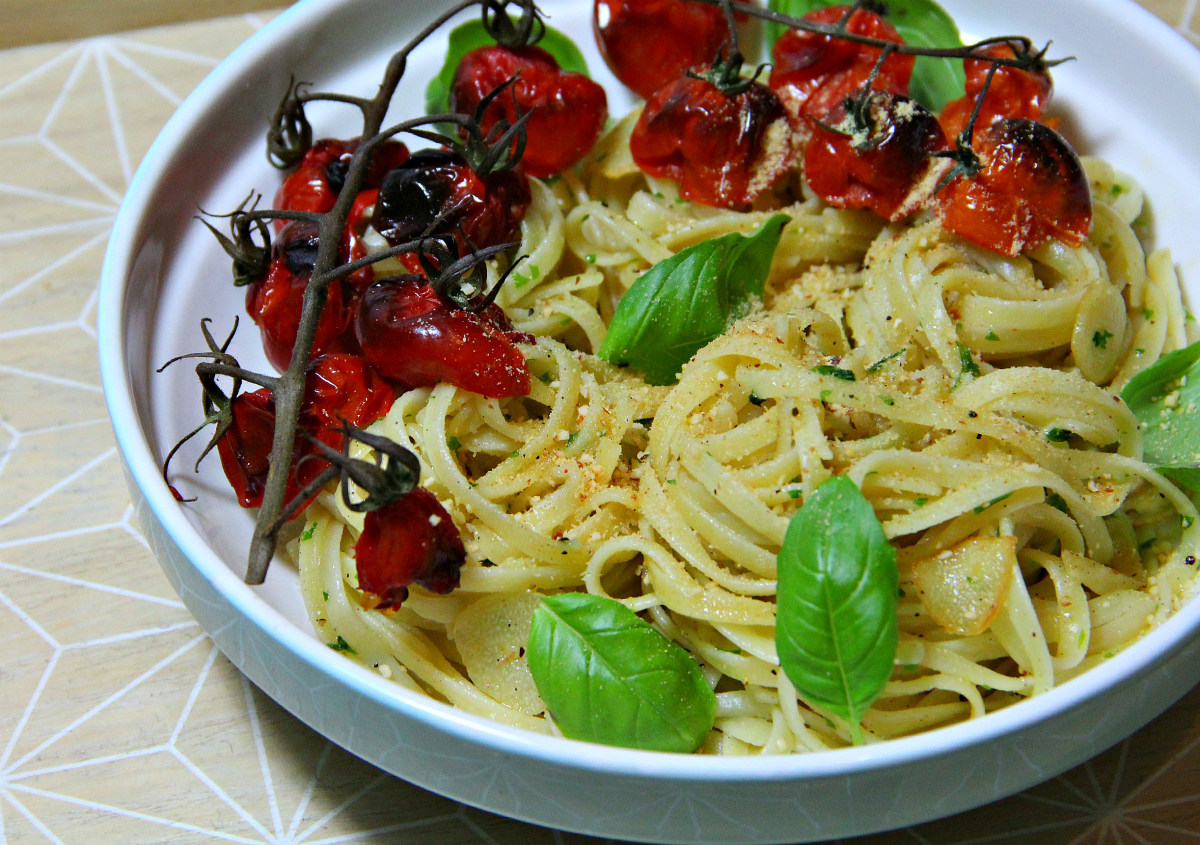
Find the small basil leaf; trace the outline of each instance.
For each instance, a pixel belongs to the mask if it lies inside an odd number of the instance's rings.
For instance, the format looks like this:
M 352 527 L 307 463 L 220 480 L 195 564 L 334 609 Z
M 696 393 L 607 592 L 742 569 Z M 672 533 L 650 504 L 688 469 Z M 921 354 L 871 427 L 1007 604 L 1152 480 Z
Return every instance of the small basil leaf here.
M 470 51 L 497 43 L 488 33 L 479 19 L 474 19 L 454 28 L 449 37 L 449 45 L 444 63 L 440 71 L 430 81 L 426 90 L 426 114 L 438 114 L 447 112 L 449 107 L 449 91 L 456 71 L 463 57 Z M 569 37 L 547 25 L 545 34 L 536 46 L 546 51 L 556 60 L 562 71 L 589 74 L 586 61 L 579 49 Z
M 748 312 L 752 297 L 761 297 L 783 226 L 791 219 L 785 214 L 775 214 L 750 236 L 733 233 L 689 247 L 649 269 L 635 282 L 621 300 L 597 355 L 613 364 L 633 366 L 650 384 L 663 385 L 674 383 L 682 366 L 702 347 L 723 333 L 731 323 Z
M 569 738 L 636 749 L 688 753 L 697 749 L 714 725 L 716 699 L 694 659 L 616 600 L 582 593 L 567 593 L 545 597 L 534 612 L 526 657 L 536 685 L 558 728 Z
M 776 645 L 782 667 L 799 693 L 809 702 L 843 717 L 850 723 L 856 742 L 861 739 L 860 719 L 891 677 L 898 639 L 897 600 L 899 588 L 896 554 L 872 508 L 855 484 L 844 476 L 835 476 L 821 485 L 804 504 L 790 522 L 778 559 Z
M 1154 364 L 1131 379 L 1122 392 L 1122 397 L 1142 425 L 1144 460 L 1180 484 L 1200 492 L 1200 434 L 1200 356 L 1200 342 L 1186 348 L 1166 354 Z
M 932 0 L 885 0 L 886 11 L 884 16 L 895 28 L 906 43 L 913 46 L 929 48 L 956 48 L 964 46 L 958 29 L 953 19 L 942 7 Z M 927 57 L 923 56 L 916 59 L 910 86 L 910 96 L 936 114 L 948 101 L 965 96 L 965 73 L 961 59 Z M 770 0 L 769 6 L 771 10 L 798 17 L 821 7 L 843 4 L 838 0 Z M 782 24 L 770 23 L 767 27 L 769 44 L 773 45 L 786 29 Z

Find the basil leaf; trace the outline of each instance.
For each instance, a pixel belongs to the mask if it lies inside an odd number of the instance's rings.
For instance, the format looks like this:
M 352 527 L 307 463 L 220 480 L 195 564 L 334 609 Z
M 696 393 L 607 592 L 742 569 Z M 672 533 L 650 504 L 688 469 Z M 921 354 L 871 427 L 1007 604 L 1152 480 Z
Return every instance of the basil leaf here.
M 426 114 L 438 114 L 447 112 L 449 107 L 449 91 L 456 71 L 463 57 L 472 50 L 495 44 L 495 40 L 489 35 L 479 19 L 474 19 L 454 28 L 449 37 L 449 45 L 444 63 L 438 74 L 431 79 L 426 90 Z M 556 60 L 563 71 L 589 74 L 586 61 L 579 49 L 569 37 L 547 25 L 545 34 L 536 46 L 546 51 Z
M 883 16 L 893 25 L 907 44 L 929 48 L 955 48 L 965 46 L 953 18 L 933 0 L 884 0 L 886 11 Z M 917 57 L 910 85 L 910 96 L 935 114 L 949 101 L 965 96 L 965 73 L 961 59 L 926 57 Z M 824 6 L 842 5 L 841 0 L 769 0 L 769 9 L 797 18 Z M 781 24 L 769 23 L 767 27 L 768 43 L 771 47 L 787 28 Z
M 872 508 L 855 484 L 844 476 L 835 476 L 821 485 L 791 520 L 778 559 L 776 645 L 782 667 L 795 687 L 808 702 L 841 716 L 849 722 L 857 744 L 861 739 L 860 719 L 891 677 L 898 639 L 897 602 L 899 583 L 895 552 Z
M 702 347 L 723 333 L 731 323 L 749 311 L 751 297 L 761 297 L 783 226 L 791 219 L 785 214 L 775 214 L 750 236 L 733 233 L 694 245 L 655 265 L 638 278 L 621 300 L 597 355 L 610 363 L 633 366 L 650 384 L 663 385 L 674 383 L 682 366 Z
M 539 693 L 560 730 L 569 738 L 636 749 L 688 753 L 697 749 L 714 725 L 716 700 L 696 661 L 682 648 L 673 643 L 616 600 L 583 593 L 566 593 L 545 597 L 534 612 L 526 659 Z
M 1122 397 L 1141 424 L 1145 462 L 1157 468 L 1178 483 L 1195 491 L 1200 491 L 1200 406 L 1200 342 L 1186 348 L 1166 354 L 1157 362 L 1131 379 L 1122 392 Z

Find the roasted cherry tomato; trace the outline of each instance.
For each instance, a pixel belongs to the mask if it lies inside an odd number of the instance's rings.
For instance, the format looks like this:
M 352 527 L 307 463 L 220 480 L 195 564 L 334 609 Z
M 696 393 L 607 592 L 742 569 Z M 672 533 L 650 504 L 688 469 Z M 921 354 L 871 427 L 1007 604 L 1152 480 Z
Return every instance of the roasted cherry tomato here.
M 1023 118 L 1004 119 L 974 133 L 973 148 L 980 164 L 975 172 L 957 178 L 938 194 L 938 212 L 944 226 L 974 243 L 1005 255 L 1016 256 L 1024 249 L 1034 248 L 1054 237 L 1071 246 L 1080 246 L 1088 235 L 1091 222 L 1091 200 L 1088 180 L 1076 153 L 1062 136 L 1043 124 Z
M 731 39 L 723 11 L 719 8 L 682 0 L 596 0 L 594 10 L 594 29 L 598 45 L 609 67 L 622 82 L 648 101 L 658 89 L 687 69 L 711 63 L 720 48 Z
M 424 278 L 411 275 L 380 280 L 365 291 L 358 307 L 357 331 L 366 359 L 385 378 L 405 388 L 433 386 L 441 380 L 488 397 L 526 396 L 530 389 L 530 376 L 525 359 L 514 343 L 533 343 L 532 336 L 514 331 L 505 313 L 494 304 L 479 314 L 457 309 L 445 304 Z
M 534 45 L 516 50 L 499 45 L 477 48 L 466 54 L 458 66 L 450 88 L 450 109 L 459 113 L 473 115 L 483 99 L 510 79 L 516 77 L 512 86 L 494 99 L 484 113 L 480 126 L 486 136 L 501 119 L 515 125 L 520 115 L 532 112 L 526 124 L 527 143 L 520 163 L 529 175 L 544 178 L 561 173 L 572 166 L 591 150 L 604 128 L 608 114 L 605 90 L 584 74 L 564 72 L 550 54 Z
M 306 425 L 322 433 L 340 428 L 343 420 L 361 428 L 381 417 L 390 409 L 395 397 L 394 389 L 359 356 L 345 353 L 331 353 L 314 358 L 308 370 L 301 416 Z
M 343 437 L 337 430 L 344 420 L 362 428 L 385 414 L 394 400 L 394 390 L 357 356 L 335 353 L 314 358 L 308 372 L 293 450 L 291 473 L 284 498 L 289 501 L 297 495 L 302 487 L 315 479 L 329 464 L 313 456 L 316 450 L 309 437 L 316 437 L 337 450 L 343 446 Z M 239 393 L 232 401 L 232 424 L 217 445 L 222 466 L 243 507 L 257 507 L 261 505 L 266 483 L 275 424 L 275 406 L 270 391 L 263 388 L 255 391 Z
M 778 39 L 772 51 L 773 63 L 769 82 L 791 114 L 797 117 L 823 115 L 863 87 L 882 54 L 882 49 L 791 28 Z M 822 24 L 835 24 L 845 19 L 845 30 L 850 33 L 903 44 L 902 38 L 892 25 L 873 12 L 848 6 L 830 6 L 813 11 L 804 16 L 804 20 Z M 875 89 L 906 96 L 916 57 L 892 53 L 882 65 L 871 86 Z
M 974 126 L 976 132 L 1004 118 L 1023 118 L 1040 121 L 1052 97 L 1053 83 L 1049 70 L 1039 61 L 1029 71 L 1007 66 L 998 66 L 988 89 Z M 964 97 L 946 104 L 938 117 L 947 136 L 953 140 L 964 130 L 975 108 L 975 104 L 982 92 L 992 63 L 980 60 L 965 60 L 964 65 L 966 73 L 966 93 Z M 1024 45 L 1019 42 L 1011 43 L 991 44 L 983 50 L 984 54 L 998 58 L 1012 59 L 1022 53 Z
M 393 245 L 421 237 L 441 212 L 455 209 L 431 234 L 454 233 L 459 243 L 459 254 L 468 254 L 471 250 L 518 240 L 520 223 L 531 200 L 529 181 L 520 167 L 480 177 L 456 154 L 442 150 L 423 150 L 416 153 L 403 165 L 391 171 L 381 185 L 372 220 L 373 227 Z
M 332 209 L 344 184 L 351 158 L 359 143 L 358 139 L 349 140 L 325 139 L 317 142 L 308 149 L 294 171 L 286 177 L 276 195 L 275 204 L 276 209 L 325 213 Z M 375 150 L 365 181 L 364 189 L 377 188 L 388 171 L 408 159 L 408 151 L 404 144 L 390 140 L 384 142 Z M 275 221 L 275 227 L 278 232 L 286 221 Z
M 398 609 L 407 597 L 409 585 L 416 584 L 436 594 L 447 594 L 459 585 L 459 572 L 466 558 L 465 548 L 449 514 L 429 490 L 418 487 L 388 504 L 365 515 L 363 530 L 355 545 L 355 559 L 360 589 L 367 593 L 374 607 L 384 611 Z
M 855 110 L 856 101 L 843 101 L 819 121 L 813 120 L 814 131 L 805 149 L 804 165 L 806 177 L 814 192 L 831 205 L 844 208 L 869 208 L 884 217 L 895 220 L 915 211 L 905 203 L 921 176 L 929 169 L 931 152 L 947 148 L 948 144 L 936 118 L 916 102 L 904 96 L 874 91 L 860 114 Z
M 304 293 L 310 279 L 316 260 L 318 244 L 315 227 L 304 221 L 291 221 L 276 237 L 272 246 L 272 256 L 267 276 L 247 286 L 246 309 L 260 329 L 265 353 L 271 364 L 281 371 L 286 370 L 290 362 L 298 330 Z M 357 347 L 352 328 L 354 292 L 345 280 L 336 280 L 328 286 L 328 295 L 317 329 L 313 350 L 314 355 L 335 351 L 356 351 Z
M 680 182 L 682 197 L 709 206 L 732 208 L 746 207 L 787 173 L 795 157 L 790 121 L 778 97 L 765 85 L 755 82 L 736 95 L 729 96 L 711 81 L 682 74 L 656 92 L 647 103 L 633 131 L 630 142 L 631 155 L 641 169 L 652 176 L 670 178 Z

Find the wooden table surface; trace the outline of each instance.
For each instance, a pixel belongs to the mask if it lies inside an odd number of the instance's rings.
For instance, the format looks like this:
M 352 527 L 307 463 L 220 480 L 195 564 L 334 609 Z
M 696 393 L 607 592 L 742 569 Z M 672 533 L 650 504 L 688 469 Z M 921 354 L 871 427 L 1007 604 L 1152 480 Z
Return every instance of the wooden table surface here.
M 96 289 L 104 245 L 122 193 L 150 142 L 182 98 L 230 51 L 270 17 L 249 15 L 0 51 L 0 487 L 0 843 L 120 845 L 159 843 L 567 843 L 593 840 L 530 826 L 458 805 L 384 774 L 325 741 L 258 692 L 214 647 L 170 590 L 132 516 L 101 394 L 95 348 Z M 1200 689 L 1134 737 L 1075 770 L 1013 798 L 950 819 L 854 841 L 865 845 L 999 843 L 1046 845 L 1117 843 L 1164 845 L 1200 842 Z M 1200 47 L 1199 0 L 1141 0 Z

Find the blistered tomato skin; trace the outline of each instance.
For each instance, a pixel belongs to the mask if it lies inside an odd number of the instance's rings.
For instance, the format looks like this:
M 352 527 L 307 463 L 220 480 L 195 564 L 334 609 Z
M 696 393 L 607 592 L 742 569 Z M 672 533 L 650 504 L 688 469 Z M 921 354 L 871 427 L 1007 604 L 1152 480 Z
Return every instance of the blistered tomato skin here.
M 1041 119 L 1052 97 L 1053 83 L 1048 69 L 1040 64 L 1028 70 L 1007 66 L 998 66 L 987 91 L 974 126 L 976 132 L 1006 118 L 1023 118 L 1036 121 Z M 966 92 L 964 97 L 946 104 L 938 117 L 948 138 L 954 139 L 964 130 L 975 108 L 976 102 L 983 91 L 992 63 L 980 60 L 965 60 L 964 65 L 966 73 Z M 997 58 L 1014 59 L 1017 48 L 1006 43 L 997 43 L 984 48 L 984 54 Z
M 906 208 L 906 200 L 929 166 L 930 154 L 949 145 L 935 117 L 913 100 L 899 95 L 877 92 L 871 95 L 868 106 L 873 129 L 857 127 L 843 102 L 819 121 L 812 121 L 813 133 L 805 149 L 804 167 L 807 180 L 815 193 L 830 205 L 843 208 L 868 209 L 890 220 L 899 219 L 915 209 Z
M 499 45 L 477 48 L 466 54 L 459 64 L 450 88 L 450 109 L 457 113 L 473 115 L 484 98 L 513 77 L 517 80 L 490 103 L 481 120 L 481 129 L 486 137 L 501 119 L 514 125 L 522 114 L 531 113 L 526 125 L 527 142 L 521 162 L 528 175 L 544 178 L 556 175 L 570 168 L 589 152 L 604 129 L 608 114 L 606 93 L 602 87 L 583 74 L 563 72 L 550 54 L 534 46 L 514 50 Z
M 786 175 L 794 159 L 790 121 L 777 96 L 767 86 L 753 82 L 744 92 L 729 97 L 711 82 L 682 74 L 656 92 L 648 101 L 631 135 L 630 149 L 635 162 L 645 172 L 656 177 L 677 180 L 683 198 L 713 207 L 744 208 Z
M 247 286 L 245 307 L 260 329 L 265 353 L 270 363 L 280 371 L 285 371 L 289 365 L 299 326 L 304 295 L 316 260 L 318 244 L 314 225 L 301 221 L 289 222 L 275 239 L 272 248 L 272 257 L 266 277 Z M 347 306 L 353 298 L 345 283 L 339 280 L 329 284 L 326 303 L 317 327 L 313 355 L 334 351 L 353 351 L 356 347 L 352 330 L 352 315 Z
M 938 214 L 945 227 L 976 244 L 1012 257 L 1056 238 L 1073 247 L 1082 245 L 1090 230 L 1092 210 L 1089 183 L 1078 156 L 1064 138 L 1046 125 L 1022 118 L 1004 119 L 976 132 L 973 146 L 982 167 L 973 177 L 959 177 L 938 194 Z
M 287 176 L 276 194 L 274 206 L 278 209 L 325 213 L 331 210 L 344 183 L 351 158 L 358 146 L 359 140 L 324 139 L 315 143 L 305 154 L 294 171 Z M 377 188 L 388 171 L 404 162 L 409 154 L 404 144 L 390 140 L 382 143 L 375 151 L 365 179 L 365 189 Z M 285 221 L 275 221 L 276 232 L 283 228 Z
M 389 504 L 365 515 L 363 530 L 355 545 L 355 559 L 360 589 L 369 594 L 377 610 L 397 610 L 408 595 L 408 586 L 416 584 L 436 594 L 447 594 L 459 585 L 460 569 L 466 558 L 465 548 L 449 514 L 428 490 L 418 487 Z
M 443 381 L 485 396 L 497 398 L 528 395 L 531 379 L 525 359 L 514 343 L 532 341 L 531 336 L 512 331 L 511 323 L 495 304 L 478 314 L 452 308 L 444 304 L 424 279 L 413 275 L 380 280 L 365 291 L 358 308 L 357 331 L 366 359 L 384 378 L 405 388 L 429 387 Z
M 371 225 L 394 246 L 424 235 L 438 215 L 448 209 L 456 209 L 432 230 L 431 234 L 453 233 L 458 241 L 459 253 L 464 255 L 473 250 L 519 240 L 520 223 L 532 198 L 527 177 L 520 167 L 482 177 L 478 176 L 455 154 L 441 150 L 424 150 L 416 153 L 402 166 L 391 171 L 381 184 Z
M 343 436 L 338 430 L 344 421 L 363 428 L 388 412 L 395 397 L 393 388 L 371 370 L 362 358 L 350 354 L 334 353 L 314 358 L 309 366 L 293 449 L 292 466 L 285 493 L 287 502 L 297 495 L 302 487 L 317 478 L 329 464 L 311 456 L 317 451 L 309 437 L 315 437 L 336 449 L 342 448 Z M 232 424 L 217 445 L 222 467 L 242 506 L 248 508 L 261 506 L 267 478 L 276 417 L 273 399 L 269 390 L 262 388 L 255 391 L 239 393 L 232 401 Z
M 790 113 L 797 118 L 823 115 L 862 88 L 881 56 L 881 49 L 791 28 L 775 42 L 772 52 L 773 65 L 768 83 L 779 96 Z M 846 32 L 902 44 L 902 38 L 892 25 L 873 12 L 844 6 L 832 6 L 813 11 L 803 17 L 806 21 L 823 24 L 835 24 L 849 16 L 845 24 Z M 872 84 L 874 89 L 906 96 L 916 57 L 892 53 L 883 64 Z
M 688 69 L 712 63 L 719 49 L 731 39 L 722 9 L 682 0 L 595 0 L 593 24 L 597 42 L 608 65 L 618 79 L 648 101 L 657 90 Z

